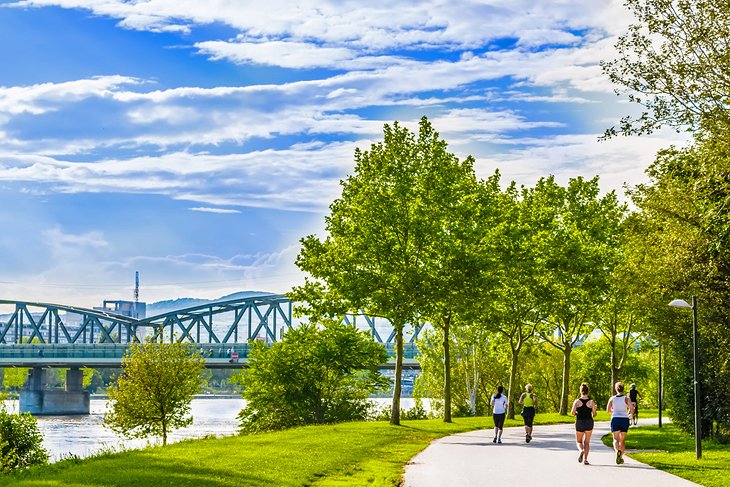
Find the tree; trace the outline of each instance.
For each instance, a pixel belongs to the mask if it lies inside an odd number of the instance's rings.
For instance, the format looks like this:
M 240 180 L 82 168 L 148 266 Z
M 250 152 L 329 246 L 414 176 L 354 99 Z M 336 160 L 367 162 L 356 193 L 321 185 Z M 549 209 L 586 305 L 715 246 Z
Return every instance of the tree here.
M 503 383 L 507 375 L 508 362 L 503 352 L 504 343 L 477 324 L 459 326 L 450 336 L 452 381 L 451 386 L 454 414 L 461 416 L 483 414 L 488 405 L 491 392 L 499 385 Z M 418 339 L 419 359 L 422 372 L 415 381 L 414 397 L 431 398 L 432 410 L 437 410 L 442 406 L 433 399 L 443 398 L 445 381 L 444 377 L 445 371 L 441 350 L 443 335 L 437 330 L 425 330 Z
M 619 229 L 625 209 L 618 201 L 613 191 L 601 197 L 597 177 L 590 180 L 579 178 L 571 179 L 565 188 L 558 185 L 552 177 L 541 179 L 524 197 L 535 229 L 532 245 L 546 271 L 536 286 L 536 295 L 543 308 L 539 311 L 547 326 L 539 331 L 541 338 L 562 352 L 564 361 L 561 393 L 560 414 L 567 414 L 570 380 L 570 359 L 573 348 L 588 330 L 588 323 L 608 289 L 608 280 L 617 259 Z
M 15 470 L 22 469 L 35 465 L 39 465 L 47 463 L 49 456 L 42 444 L 43 439 L 37 425 L 37 420 L 29 413 L 14 414 L 8 412 L 3 405 L 0 409 L 0 472 L 5 473 Z
M 5 390 L 11 390 L 16 392 L 22 388 L 28 377 L 28 369 L 24 368 L 5 368 L 3 371 L 3 383 Z
M 510 418 L 514 418 L 516 383 L 520 354 L 523 348 L 534 337 L 540 319 L 538 303 L 535 292 L 535 285 L 545 271 L 535 251 L 536 247 L 532 245 L 533 234 L 540 229 L 533 227 L 528 205 L 521 197 L 527 195 L 528 191 L 523 188 L 522 196 L 513 182 L 503 194 L 499 210 L 500 220 L 496 227 L 499 235 L 495 263 L 499 270 L 499 281 L 491 298 L 487 297 L 490 302 L 481 306 L 486 320 L 490 321 L 495 330 L 502 334 L 509 346 L 510 354 L 510 368 L 507 392 Z
M 431 238 L 425 252 L 428 277 L 424 285 L 423 315 L 441 332 L 442 339 L 444 390 L 444 422 L 451 422 L 451 334 L 453 329 L 460 324 L 468 323 L 475 314 L 472 308 L 480 306 L 486 293 L 496 286 L 499 271 L 497 263 L 500 257 L 495 251 L 497 238 L 495 229 L 499 228 L 501 191 L 498 171 L 486 181 L 478 183 L 474 174 L 472 157 L 461 162 L 452 154 L 445 152 L 446 142 L 440 141 L 430 156 L 428 171 L 424 176 L 426 192 L 424 196 L 425 208 L 431 208 L 427 220 L 431 226 Z
M 618 52 L 617 59 L 602 63 L 603 70 L 613 82 L 624 87 L 616 94 L 627 94 L 630 101 L 643 107 L 643 111 L 638 118 L 623 117 L 618 126 L 606 130 L 606 137 L 620 133 L 626 135 L 650 133 L 663 126 L 689 130 L 695 133 L 725 131 L 730 127 L 730 57 L 727 53 L 727 47 L 730 42 L 730 3 L 711 0 L 627 0 L 626 4 L 638 22 L 629 27 L 628 32 L 620 37 L 615 47 Z
M 247 401 L 247 405 L 239 414 L 242 432 L 252 432 L 282 429 L 302 425 L 366 419 L 369 407 L 368 396 L 387 385 L 389 381 L 376 369 L 387 361 L 385 348 L 372 340 L 368 333 L 358 330 L 353 326 L 330 320 L 322 326 L 315 324 L 305 324 L 287 331 L 282 340 L 269 346 L 263 343 L 254 342 L 249 355 L 249 369 L 232 378 L 243 387 L 243 396 Z
M 404 328 L 421 322 L 426 300 L 431 294 L 427 279 L 434 275 L 429 266 L 432 261 L 428 251 L 439 234 L 433 230 L 441 221 L 429 205 L 435 191 L 442 190 L 441 199 L 448 198 L 449 185 L 434 187 L 441 179 L 432 182 L 434 161 L 443 158 L 452 160 L 453 156 L 445 151 L 445 145 L 425 117 L 420 121 L 418 137 L 397 123 L 384 125 L 384 142 L 371 145 L 368 151 L 356 150 L 354 173 L 341 182 L 342 195 L 330 205 L 330 214 L 325 219 L 327 235 L 323 240 L 313 235 L 303 238 L 301 250 L 296 262 L 299 268 L 310 274 L 304 285 L 293 290 L 291 298 L 309 303 L 307 312 L 315 317 L 362 311 L 369 315 L 388 319 L 394 328 L 396 345 L 395 380 L 390 424 L 400 425 L 400 403 Z
M 671 299 L 694 294 L 700 297 L 698 321 L 701 358 L 702 435 L 711 435 L 713 423 L 718 430 L 730 430 L 730 395 L 727 390 L 730 380 L 726 351 L 730 345 L 726 331 L 730 323 L 730 220 L 727 209 L 730 198 L 730 147 L 722 138 L 711 137 L 683 150 L 671 148 L 660 152 L 648 171 L 650 183 L 636 186 L 630 195 L 641 212 L 637 217 L 632 245 L 638 248 L 633 254 L 642 254 L 641 249 L 649 249 L 640 261 L 643 288 L 654 295 L 654 305 L 646 307 L 652 318 L 647 325 L 652 335 L 666 345 L 667 404 L 676 423 L 691 432 L 695 426 L 685 418 L 693 419 L 692 362 L 692 349 L 688 315 L 671 310 L 666 305 Z
M 645 301 L 641 299 L 640 283 L 642 279 L 637 274 L 637 270 L 625 254 L 630 251 L 627 244 L 623 243 L 621 247 L 620 263 L 615 267 L 609 281 L 609 289 L 604 300 L 598 307 L 594 323 L 608 344 L 610 352 L 610 382 L 606 384 L 606 390 L 613 396 L 614 386 L 633 348 L 643 336 L 642 327 L 646 313 Z M 628 237 L 622 231 L 622 237 Z
M 167 344 L 148 342 L 141 344 L 132 344 L 122 361 L 123 372 L 118 378 L 116 385 L 109 387 L 107 391 L 110 402 L 109 409 L 104 416 L 104 424 L 116 432 L 128 437 L 143 438 L 151 435 L 160 436 L 166 446 L 168 433 L 174 429 L 187 426 L 192 423 L 193 418 L 189 414 L 193 395 L 199 392 L 203 384 L 202 370 L 205 362 L 192 345 L 180 343 Z

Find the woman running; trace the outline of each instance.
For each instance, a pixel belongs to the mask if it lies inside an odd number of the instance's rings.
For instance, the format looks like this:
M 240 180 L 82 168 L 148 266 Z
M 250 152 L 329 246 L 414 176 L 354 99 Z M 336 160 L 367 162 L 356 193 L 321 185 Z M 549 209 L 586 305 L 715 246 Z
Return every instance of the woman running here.
M 498 386 L 497 393 L 491 397 L 490 404 L 493 408 L 493 418 L 495 426 L 495 435 L 492 443 L 502 443 L 501 438 L 508 405 L 506 396 L 502 393 L 504 389 L 503 386 Z
M 523 407 L 521 414 L 523 416 L 526 435 L 526 443 L 530 442 L 532 438 L 533 423 L 536 412 L 537 400 L 536 396 L 532 391 L 532 385 L 528 383 L 525 387 L 525 392 L 520 397 L 518 401 Z
M 611 426 L 611 431 L 613 435 L 613 445 L 616 452 L 616 464 L 624 464 L 623 456 L 625 452 L 625 439 L 629 428 L 631 416 L 633 412 L 633 407 L 628 397 L 624 395 L 624 384 L 618 381 L 615 385 L 616 395 L 612 396 L 607 403 L 607 412 L 612 413 Z
M 580 397 L 574 401 L 571 412 L 572 415 L 576 416 L 576 444 L 579 450 L 578 462 L 589 466 L 588 456 L 590 449 L 590 441 L 594 424 L 594 418 L 597 413 L 597 408 L 596 403 L 589 397 L 589 388 L 586 383 L 582 383 L 580 387 Z

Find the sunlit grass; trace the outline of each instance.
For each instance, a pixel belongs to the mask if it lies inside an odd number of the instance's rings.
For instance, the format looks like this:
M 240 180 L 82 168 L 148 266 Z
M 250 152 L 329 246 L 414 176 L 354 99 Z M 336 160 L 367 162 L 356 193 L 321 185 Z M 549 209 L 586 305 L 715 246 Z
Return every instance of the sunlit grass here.
M 724 487 L 730 485 L 730 445 L 722 445 L 712 441 L 703 441 L 703 451 L 701 460 L 696 459 L 694 438 L 682 432 L 674 425 L 668 424 L 660 428 L 656 426 L 645 426 L 637 428 L 632 428 L 627 436 L 627 450 L 660 450 L 656 452 L 629 452 L 629 457 L 675 475 L 708 487 Z M 602 441 L 607 445 L 611 445 L 611 435 L 605 435 Z
M 404 421 L 402 427 L 392 427 L 386 422 L 366 422 L 304 427 L 283 431 L 256 435 L 184 441 L 167 446 L 115 453 L 108 453 L 89 459 L 71 459 L 8 477 L 0 477 L 0 485 L 27 486 L 216 486 L 271 485 L 284 486 L 317 485 L 398 485 L 406 463 L 434 439 L 459 432 L 493 427 L 492 417 L 455 418 L 453 423 L 444 423 L 441 419 Z M 537 414 L 535 425 L 574 422 L 573 417 L 554 414 Z M 505 426 L 519 426 L 524 424 L 518 415 L 515 420 L 507 420 Z

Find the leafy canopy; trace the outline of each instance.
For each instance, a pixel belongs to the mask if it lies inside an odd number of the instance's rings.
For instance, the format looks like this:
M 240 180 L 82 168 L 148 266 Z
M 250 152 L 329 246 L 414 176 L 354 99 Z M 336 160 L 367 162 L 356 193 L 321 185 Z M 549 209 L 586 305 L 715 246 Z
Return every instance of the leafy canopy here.
M 202 370 L 204 365 L 204 359 L 188 344 L 179 343 L 167 344 L 150 342 L 142 344 L 133 344 L 122 361 L 123 371 L 116 384 L 108 389 L 109 409 L 104 416 L 104 424 L 116 432 L 132 438 L 144 438 L 152 435 L 161 437 L 165 446 L 169 431 L 190 425 L 193 419 L 190 415 L 190 404 L 194 395 L 200 391 L 203 384 Z
M 727 47 L 730 43 L 730 2 L 715 0 L 626 0 L 626 5 L 638 21 L 617 41 L 618 58 L 602 64 L 603 69 L 613 82 L 624 87 L 616 94 L 627 94 L 630 101 L 642 106 L 643 110 L 638 118 L 627 116 L 621 119 L 618 127 L 613 127 L 606 131 L 606 136 L 647 134 L 665 126 L 697 132 L 715 132 L 720 125 L 725 131 L 730 125 L 730 54 Z
M 231 379 L 243 385 L 243 396 L 248 402 L 239 415 L 242 433 L 282 429 L 307 424 L 316 424 L 363 419 L 367 416 L 369 405 L 367 397 L 390 382 L 378 372 L 377 367 L 385 363 L 387 359 L 384 347 L 376 342 L 366 333 L 346 324 L 330 321 L 323 325 L 305 324 L 287 331 L 282 341 L 269 345 L 259 342 L 253 343 L 249 355 L 249 369 Z

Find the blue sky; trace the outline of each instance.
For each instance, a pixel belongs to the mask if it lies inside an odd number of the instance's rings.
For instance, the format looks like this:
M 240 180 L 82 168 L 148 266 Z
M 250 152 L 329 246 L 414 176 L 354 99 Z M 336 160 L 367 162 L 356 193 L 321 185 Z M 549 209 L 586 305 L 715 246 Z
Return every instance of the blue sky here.
M 478 174 L 484 177 L 499 168 L 505 180 L 529 185 L 551 173 L 564 183 L 569 177 L 600 175 L 605 191 L 646 180 L 643 171 L 659 148 L 681 140 L 674 134 L 599 142 L 596 138 L 630 108 L 600 72 L 599 61 L 613 58 L 612 45 L 630 20 L 620 1 L 569 0 L 345 2 L 150 0 L 141 3 L 116 0 L 0 0 L 0 229 L 0 298 L 93 306 L 105 299 L 131 298 L 135 270 L 141 275 L 141 300 L 150 301 L 186 296 L 211 298 L 239 290 L 286 291 L 302 279 L 294 264 L 300 236 L 321 232 L 328 204 L 339 195 L 338 181 L 352 170 L 355 147 L 366 148 L 380 137 L 383 124 L 396 120 L 414 129 L 420 116 L 427 115 L 458 156 L 474 155 Z

